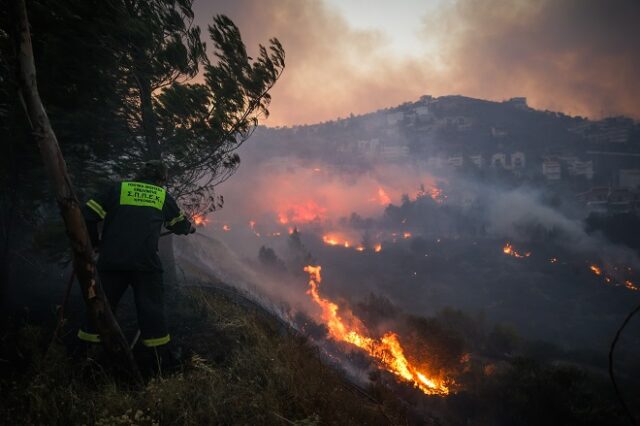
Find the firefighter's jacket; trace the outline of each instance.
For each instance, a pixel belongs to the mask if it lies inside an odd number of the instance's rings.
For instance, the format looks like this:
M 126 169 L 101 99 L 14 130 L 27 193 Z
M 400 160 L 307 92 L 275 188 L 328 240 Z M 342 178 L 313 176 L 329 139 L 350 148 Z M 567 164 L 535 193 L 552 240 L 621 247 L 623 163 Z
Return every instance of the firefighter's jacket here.
M 158 243 L 163 225 L 172 232 L 178 234 L 188 234 L 191 228 L 191 223 L 180 210 L 175 201 L 165 189 L 145 182 L 125 181 L 113 184 L 104 191 L 88 201 L 83 211 L 93 246 L 99 248 L 98 268 L 102 270 L 141 271 L 162 271 L 162 265 L 158 253 Z M 103 220 L 102 239 L 98 238 L 98 224 Z

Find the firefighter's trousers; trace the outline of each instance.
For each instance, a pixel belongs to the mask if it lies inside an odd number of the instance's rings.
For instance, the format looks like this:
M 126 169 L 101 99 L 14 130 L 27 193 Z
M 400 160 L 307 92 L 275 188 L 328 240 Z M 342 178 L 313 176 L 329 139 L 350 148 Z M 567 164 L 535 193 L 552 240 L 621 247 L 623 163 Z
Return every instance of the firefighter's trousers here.
M 141 339 L 143 344 L 148 347 L 154 347 L 166 344 L 171 340 L 167 329 L 164 308 L 164 289 L 162 272 L 130 271 L 102 271 L 98 274 L 107 299 L 110 304 L 112 310 L 115 314 L 117 306 L 128 286 L 132 287 L 136 306 L 138 323 L 141 333 Z M 95 343 L 100 342 L 100 337 L 95 326 L 89 318 L 85 326 L 78 333 L 78 337 L 82 340 Z

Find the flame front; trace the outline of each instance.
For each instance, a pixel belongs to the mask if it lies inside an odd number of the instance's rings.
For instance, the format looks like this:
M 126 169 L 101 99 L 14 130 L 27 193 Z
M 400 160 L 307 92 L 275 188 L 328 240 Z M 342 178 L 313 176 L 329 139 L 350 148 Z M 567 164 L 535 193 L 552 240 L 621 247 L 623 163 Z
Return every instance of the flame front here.
M 327 209 L 319 205 L 314 200 L 310 200 L 303 203 L 289 205 L 288 207 L 281 209 L 278 215 L 278 221 L 284 225 L 293 223 L 294 224 L 301 224 L 310 223 L 316 221 L 321 221 L 325 219 L 327 213 Z
M 373 338 L 360 331 L 363 327 L 355 316 L 350 322 L 343 319 L 338 313 L 339 307 L 334 303 L 327 299 L 322 298 L 319 294 L 319 286 L 322 280 L 321 275 L 321 266 L 314 266 L 308 265 L 303 270 L 309 274 L 309 289 L 307 293 L 322 310 L 322 319 L 328 327 L 330 337 L 335 340 L 349 343 L 365 351 L 379 363 L 383 368 L 409 382 L 428 395 L 445 395 L 449 393 L 449 389 L 443 379 L 424 371 L 420 371 L 407 360 L 396 333 L 387 331 L 380 339 Z
M 524 253 L 526 254 L 521 254 L 515 250 L 511 244 L 507 242 L 503 248 L 503 253 L 517 258 L 525 258 L 530 256 L 532 254 L 529 252 Z

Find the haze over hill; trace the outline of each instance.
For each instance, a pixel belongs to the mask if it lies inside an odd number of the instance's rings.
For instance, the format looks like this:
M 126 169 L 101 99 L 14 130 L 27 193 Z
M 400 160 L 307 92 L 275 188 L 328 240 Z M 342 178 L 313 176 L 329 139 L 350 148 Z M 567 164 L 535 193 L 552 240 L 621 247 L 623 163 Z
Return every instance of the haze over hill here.
M 494 102 L 459 96 L 423 97 L 419 101 L 344 119 L 312 125 L 287 128 L 258 128 L 251 142 L 241 148 L 242 165 L 235 179 L 221 186 L 227 205 L 211 217 L 207 228 L 260 270 L 261 263 L 291 275 L 262 280 L 271 296 L 288 300 L 297 310 L 305 296 L 285 289 L 305 290 L 301 259 L 307 255 L 326 269 L 327 293 L 353 306 L 373 294 L 387 298 L 400 309 L 414 314 L 431 315 L 449 307 L 486 318 L 490 324 L 511 324 L 528 339 L 554 343 L 562 349 L 546 353 L 603 368 L 607 343 L 619 321 L 619 314 L 638 301 L 640 282 L 637 241 L 612 241 L 609 235 L 595 233 L 586 220 L 628 217 L 631 230 L 638 226 L 640 155 L 640 125 L 631 119 L 619 117 L 597 121 L 529 108 L 523 98 Z M 292 254 L 289 233 L 297 229 L 305 250 Z M 640 351 L 640 342 L 633 338 L 627 350 Z M 289 283 L 279 290 L 278 282 Z
M 290 125 L 316 122 L 346 116 L 351 112 L 360 114 L 430 93 L 436 95 L 461 94 L 484 99 L 498 100 L 525 95 L 536 108 L 556 110 L 597 118 L 612 115 L 626 115 L 640 119 L 640 89 L 637 83 L 640 55 L 638 48 L 640 4 L 635 0 L 543 0 L 539 1 L 407 0 L 392 2 L 376 0 L 234 0 L 197 1 L 194 6 L 197 21 L 206 24 L 213 13 L 225 13 L 238 24 L 249 47 L 276 35 L 287 48 L 287 69 L 274 91 L 269 124 Z

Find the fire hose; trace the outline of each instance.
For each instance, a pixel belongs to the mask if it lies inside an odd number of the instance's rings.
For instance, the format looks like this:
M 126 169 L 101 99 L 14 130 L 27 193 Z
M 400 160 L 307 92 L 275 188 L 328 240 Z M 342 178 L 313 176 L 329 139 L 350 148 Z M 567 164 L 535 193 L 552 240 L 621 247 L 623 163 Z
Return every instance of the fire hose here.
M 58 320 L 53 334 L 52 339 L 48 347 L 46 352 L 48 352 L 51 347 L 58 337 L 61 328 L 64 321 L 64 314 L 70 295 L 71 290 L 75 277 L 76 277 L 75 270 L 72 268 L 70 276 L 66 286 L 63 301 L 58 310 Z M 130 344 L 130 349 L 133 349 L 138 341 L 141 333 L 142 332 L 138 329 L 135 335 Z M 174 233 L 171 231 L 165 231 L 160 234 L 160 238 Z M 196 232 L 196 228 L 192 226 L 188 234 L 193 234 Z
M 609 356 L 609 375 L 615 391 L 616 396 L 624 409 L 625 413 L 629 417 L 630 421 L 633 426 L 637 426 L 636 420 L 633 414 L 628 407 L 618 387 L 615 377 L 613 369 L 613 360 L 614 350 L 616 345 L 623 330 L 627 325 L 633 316 L 640 311 L 640 304 L 629 313 L 617 331 L 613 340 L 610 347 Z

